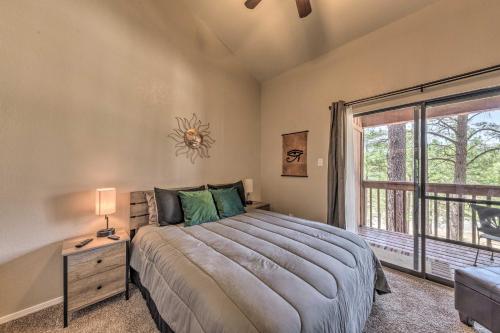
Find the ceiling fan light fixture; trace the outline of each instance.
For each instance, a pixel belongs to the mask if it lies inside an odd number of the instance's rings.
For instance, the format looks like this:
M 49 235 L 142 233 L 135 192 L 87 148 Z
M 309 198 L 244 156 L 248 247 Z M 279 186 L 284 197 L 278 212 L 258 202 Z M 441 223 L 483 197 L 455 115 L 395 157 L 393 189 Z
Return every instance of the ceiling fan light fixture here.
M 312 8 L 310 2 L 310 0 L 295 0 L 298 12 L 300 18 L 303 18 L 307 16 L 312 12 Z M 249 9 L 253 9 L 262 1 L 260 0 L 246 0 L 244 4 Z
M 309 0 L 296 0 L 296 2 L 298 13 L 300 18 L 303 18 L 307 16 L 312 12 L 312 8 Z
M 245 6 L 249 9 L 253 9 L 262 1 L 260 0 L 246 0 L 245 2 Z

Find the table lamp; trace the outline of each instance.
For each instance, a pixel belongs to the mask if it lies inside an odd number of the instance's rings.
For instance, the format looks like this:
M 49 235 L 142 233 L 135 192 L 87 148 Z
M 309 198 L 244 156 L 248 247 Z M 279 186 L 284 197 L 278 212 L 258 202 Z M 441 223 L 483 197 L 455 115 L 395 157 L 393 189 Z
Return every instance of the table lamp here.
M 246 204 L 251 204 L 254 203 L 250 200 L 249 199 L 250 194 L 253 192 L 253 179 L 244 179 L 243 181 L 243 185 L 245 190 L 246 200 Z
M 105 237 L 115 234 L 115 228 L 109 228 L 109 220 L 108 215 L 116 212 L 116 188 L 102 188 L 96 190 L 96 215 L 100 216 L 104 215 L 106 223 L 106 228 L 97 231 L 97 237 Z

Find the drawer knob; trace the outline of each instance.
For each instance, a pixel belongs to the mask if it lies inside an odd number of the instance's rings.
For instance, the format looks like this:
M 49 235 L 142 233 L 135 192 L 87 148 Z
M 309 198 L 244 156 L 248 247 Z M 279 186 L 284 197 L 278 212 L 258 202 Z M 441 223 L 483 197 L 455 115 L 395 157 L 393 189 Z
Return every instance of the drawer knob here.
M 100 264 L 102 261 L 102 259 L 98 259 L 97 262 L 97 264 Z
M 98 287 L 97 285 L 97 290 L 99 290 L 103 287 L 100 285 Z

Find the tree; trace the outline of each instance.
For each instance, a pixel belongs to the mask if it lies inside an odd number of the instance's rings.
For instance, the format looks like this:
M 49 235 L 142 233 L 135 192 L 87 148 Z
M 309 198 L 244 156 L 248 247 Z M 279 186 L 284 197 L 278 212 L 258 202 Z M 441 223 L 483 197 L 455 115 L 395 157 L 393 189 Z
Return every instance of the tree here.
M 479 161 L 484 159 L 486 155 L 496 154 L 500 149 L 498 142 L 500 139 L 500 126 L 494 122 L 480 121 L 474 119 L 483 113 L 471 113 L 469 114 L 462 114 L 457 116 L 431 119 L 428 124 L 428 133 L 431 139 L 429 144 L 428 153 L 428 159 L 429 163 L 428 170 L 439 169 L 444 163 L 445 167 L 452 167 L 453 173 L 452 183 L 456 184 L 467 184 L 467 179 L 468 173 Z M 461 240 L 463 235 L 463 204 L 452 204 L 450 212 L 450 238 L 456 240 Z M 429 182 L 438 181 L 442 179 L 434 179 L 428 174 Z M 483 170 L 487 172 L 487 167 L 483 166 Z
M 388 125 L 388 132 L 387 177 L 389 181 L 406 181 L 406 123 Z M 405 232 L 405 223 L 404 219 L 405 213 L 403 207 L 403 191 L 388 191 L 387 201 L 388 207 L 388 212 L 387 221 L 389 230 L 399 232 Z
M 450 184 L 467 184 L 500 185 L 500 112 L 496 110 L 488 111 L 484 111 L 438 118 L 429 118 L 427 128 L 427 181 L 431 183 Z M 413 130 L 407 122 L 405 130 L 402 124 L 385 125 L 364 129 L 364 165 L 365 179 L 383 181 L 404 181 L 413 178 L 414 145 Z M 387 215 L 385 219 L 389 230 L 408 232 L 404 228 L 402 215 L 406 212 L 398 211 L 398 207 L 402 208 L 402 193 L 395 198 L 389 190 L 387 197 L 381 196 L 381 207 L 387 206 Z M 463 203 L 450 203 L 450 239 L 463 240 L 463 229 L 464 221 L 471 214 Z M 438 215 L 443 219 L 437 223 L 443 223 L 446 215 L 444 205 L 438 207 Z M 431 228 L 433 220 L 429 219 L 427 225 L 429 235 L 433 232 Z M 376 207 L 376 199 L 371 198 L 370 203 Z M 396 199 L 396 212 L 394 212 L 394 199 Z M 378 218 L 384 214 L 376 211 Z M 407 202 L 407 209 L 411 206 L 411 202 Z M 429 214 L 433 214 L 433 209 L 428 210 Z M 411 210 L 407 210 L 407 214 L 411 214 Z M 401 161 L 406 161 L 405 167 Z M 478 197 L 479 200 L 487 197 Z
M 364 179 L 371 180 L 378 180 L 380 181 L 387 180 L 387 129 L 386 125 L 381 127 L 367 128 L 364 131 L 364 163 L 363 167 L 364 173 Z

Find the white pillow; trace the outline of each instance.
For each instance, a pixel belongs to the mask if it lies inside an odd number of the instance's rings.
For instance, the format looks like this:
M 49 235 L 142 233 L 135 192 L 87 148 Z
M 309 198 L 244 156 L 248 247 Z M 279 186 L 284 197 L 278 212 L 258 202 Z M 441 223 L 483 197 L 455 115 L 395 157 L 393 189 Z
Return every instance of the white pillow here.
M 158 220 L 157 207 L 154 192 L 146 192 L 145 195 L 147 201 L 149 217 L 149 224 L 155 225 L 159 226 Z

